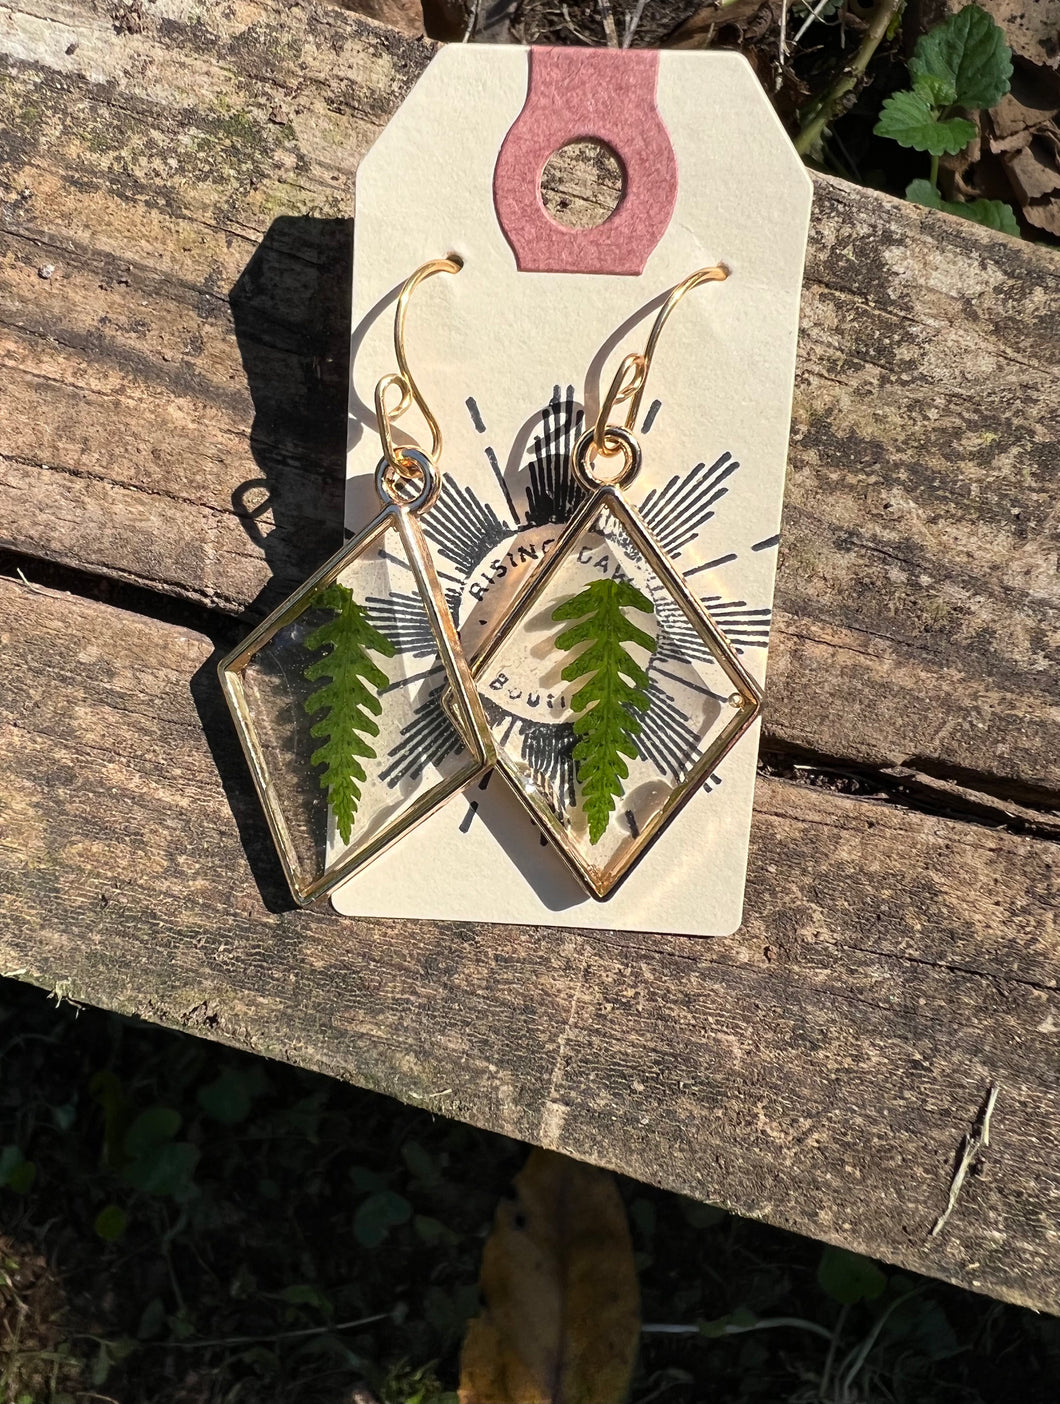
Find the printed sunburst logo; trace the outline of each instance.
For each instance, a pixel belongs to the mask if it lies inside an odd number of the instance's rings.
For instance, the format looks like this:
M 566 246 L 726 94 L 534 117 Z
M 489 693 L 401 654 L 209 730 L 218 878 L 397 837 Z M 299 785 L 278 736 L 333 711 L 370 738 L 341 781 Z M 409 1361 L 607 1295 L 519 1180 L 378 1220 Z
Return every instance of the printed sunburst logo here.
M 471 422 L 483 441 L 483 456 L 494 488 L 484 492 L 444 474 L 438 500 L 423 519 L 423 528 L 436 553 L 439 574 L 467 656 L 472 656 L 525 582 L 546 559 L 585 496 L 570 468 L 571 451 L 584 426 L 584 414 L 571 386 L 556 386 L 550 401 L 529 419 L 524 443 L 494 445 L 476 400 L 467 401 Z M 671 782 L 684 774 L 695 746 L 696 719 L 704 704 L 723 692 L 725 684 L 694 677 L 688 664 L 712 666 L 711 655 L 650 574 L 639 573 L 621 533 L 609 528 L 606 536 L 586 545 L 593 575 L 625 574 L 655 607 L 660 645 L 645 664 L 650 705 L 631 744 L 661 779 Z M 421 689 L 414 716 L 385 754 L 379 780 L 395 789 L 433 767 L 441 767 L 463 745 L 443 704 L 444 678 L 429 666 L 436 650 L 420 597 L 411 589 L 364 600 L 371 619 L 401 655 L 425 662 L 391 685 Z M 564 806 L 576 803 L 575 718 L 569 706 L 572 689 L 558 673 L 548 687 L 536 676 L 509 675 L 502 671 L 483 682 L 482 698 L 488 721 Z M 680 569 L 683 553 L 719 520 L 741 463 L 728 451 L 674 473 L 663 485 L 647 492 L 638 510 Z M 746 599 L 713 593 L 700 597 L 738 651 L 767 647 L 771 610 Z M 710 580 L 740 556 L 729 544 L 685 573 L 691 587 L 703 571 Z M 657 399 L 647 411 L 640 433 L 648 433 L 663 407 Z M 471 795 L 461 828 L 470 825 L 481 801 Z M 629 827 L 628 807 L 618 806 L 610 823 Z M 775 548 L 775 537 L 752 545 L 754 551 Z M 708 790 L 720 780 L 711 775 L 703 787 Z

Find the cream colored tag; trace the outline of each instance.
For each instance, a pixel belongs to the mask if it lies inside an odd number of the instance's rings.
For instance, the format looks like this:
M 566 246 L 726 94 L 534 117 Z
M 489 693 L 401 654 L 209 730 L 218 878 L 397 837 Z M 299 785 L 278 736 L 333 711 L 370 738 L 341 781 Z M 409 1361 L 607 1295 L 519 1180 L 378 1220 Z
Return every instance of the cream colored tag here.
M 699 267 L 723 262 L 731 277 L 693 290 L 675 310 L 657 350 L 640 426 L 644 468 L 627 497 L 644 509 L 687 579 L 758 680 L 763 682 L 778 542 L 811 183 L 748 65 L 738 54 L 665 52 L 659 55 L 657 104 L 676 154 L 679 185 L 674 216 L 640 276 L 519 272 L 494 208 L 493 181 L 499 148 L 527 99 L 528 53 L 520 47 L 451 46 L 441 50 L 363 162 L 358 172 L 347 527 L 357 531 L 376 509 L 371 481 L 381 453 L 371 408 L 374 383 L 395 366 L 391 340 L 394 296 L 421 263 L 455 252 L 465 260 L 459 275 L 433 278 L 416 292 L 408 317 L 408 359 L 446 438 L 441 468 L 452 480 L 424 524 L 469 652 L 496 609 L 560 530 L 568 508 L 559 476 L 582 405 L 594 407 L 623 353 L 642 349 L 655 309 L 669 289 Z M 543 840 L 500 774 L 449 804 L 333 895 L 342 914 L 544 924 L 709 935 L 730 934 L 741 922 L 758 729 L 744 737 L 607 903 L 590 900 Z M 508 697 L 503 687 L 492 696 L 518 726 L 547 742 L 546 698 Z

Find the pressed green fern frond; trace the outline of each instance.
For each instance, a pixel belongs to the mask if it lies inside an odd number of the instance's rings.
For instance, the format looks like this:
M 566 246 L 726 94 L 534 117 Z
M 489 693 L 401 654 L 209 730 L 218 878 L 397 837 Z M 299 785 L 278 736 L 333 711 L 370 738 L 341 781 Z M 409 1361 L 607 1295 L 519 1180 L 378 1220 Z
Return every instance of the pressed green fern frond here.
M 394 644 L 369 623 L 365 610 L 356 602 L 350 589 L 336 582 L 321 595 L 318 607 L 333 611 L 333 617 L 316 629 L 305 641 L 305 647 L 315 651 L 329 646 L 329 652 L 305 669 L 306 680 L 330 679 L 305 701 L 305 710 L 311 717 L 327 708 L 326 715 L 314 724 L 310 734 L 325 741 L 312 755 L 310 764 L 327 766 L 319 782 L 326 791 L 342 842 L 348 844 L 366 776 L 361 759 L 376 759 L 376 752 L 363 736 L 378 736 L 379 728 L 373 717 L 381 714 L 382 706 L 378 693 L 389 685 L 389 678 L 369 656 L 369 651 L 391 658 L 396 653 Z
M 649 709 L 648 674 L 623 645 L 633 642 L 653 654 L 657 641 L 625 617 L 624 608 L 653 614 L 654 606 L 630 581 L 622 579 L 596 580 L 576 596 L 557 607 L 552 614 L 553 621 L 579 620 L 557 637 L 556 646 L 565 652 L 587 642 L 589 646 L 561 670 L 564 680 L 587 679 L 571 699 L 571 707 L 578 714 L 573 725 L 578 739 L 572 752 L 592 845 L 603 837 L 629 772 L 624 757 L 636 757 L 635 738 L 641 733 L 641 715 Z

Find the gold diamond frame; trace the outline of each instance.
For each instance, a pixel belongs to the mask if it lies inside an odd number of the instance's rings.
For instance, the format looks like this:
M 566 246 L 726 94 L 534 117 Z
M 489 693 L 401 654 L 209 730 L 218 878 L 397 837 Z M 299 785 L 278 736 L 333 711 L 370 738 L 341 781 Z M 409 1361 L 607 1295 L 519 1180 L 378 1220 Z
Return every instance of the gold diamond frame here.
M 600 901 L 611 896 L 717 765 L 736 744 L 761 713 L 762 691 L 714 620 L 691 591 L 652 532 L 625 499 L 617 485 L 601 484 L 592 492 L 567 525 L 549 555 L 517 595 L 505 617 L 470 664 L 475 685 L 528 612 L 536 608 L 561 562 L 585 530 L 607 509 L 616 518 L 708 648 L 733 687 L 733 716 L 628 847 L 606 865 L 586 863 L 545 797 L 530 784 L 501 748 L 496 754 L 496 764 L 590 895 Z M 456 695 L 451 692 L 445 699 L 447 708 Z
M 480 777 L 496 761 L 493 740 L 421 528 L 414 513 L 429 504 L 422 501 L 392 502 L 356 537 L 340 549 L 218 665 L 219 678 L 292 893 L 301 907 L 322 900 L 346 879 L 361 869 L 438 809 L 453 793 Z M 353 560 L 366 553 L 390 529 L 398 531 L 448 679 L 447 708 L 469 753 L 469 765 L 417 798 L 361 847 L 356 846 L 339 862 L 316 877 L 305 875 L 276 791 L 271 781 L 264 750 L 246 697 L 243 674 L 255 654 L 309 606 L 313 598 L 327 589 Z

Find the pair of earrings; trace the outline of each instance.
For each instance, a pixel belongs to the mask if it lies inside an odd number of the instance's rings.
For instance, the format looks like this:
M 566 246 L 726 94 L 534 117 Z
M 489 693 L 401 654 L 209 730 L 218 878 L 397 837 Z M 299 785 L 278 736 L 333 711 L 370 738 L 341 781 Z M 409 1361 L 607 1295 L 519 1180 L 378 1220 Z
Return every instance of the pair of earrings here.
M 442 433 L 407 367 L 404 327 L 410 298 L 423 279 L 463 266 L 447 258 L 423 265 L 405 282 L 397 301 L 393 338 L 398 369 L 376 385 L 375 406 L 383 453 L 374 480 L 383 510 L 219 664 L 220 679 L 293 893 L 302 905 L 321 898 L 493 766 L 499 768 L 593 898 L 607 898 L 760 713 L 761 689 L 625 493 L 641 470 L 642 450 L 635 431 L 652 357 L 663 326 L 682 296 L 701 283 L 725 279 L 724 268 L 702 269 L 674 288 L 658 313 L 644 352 L 625 356 L 590 428 L 572 449 L 571 472 L 586 496 L 474 658 L 466 659 L 421 521 L 439 498 Z M 553 744 L 542 755 L 494 699 L 499 693 L 552 700 Z M 430 449 L 395 444 L 394 422 L 415 403 L 430 430 Z M 676 771 L 656 765 L 662 747 L 680 756 Z M 674 687 L 695 701 L 680 710 L 671 701 Z

